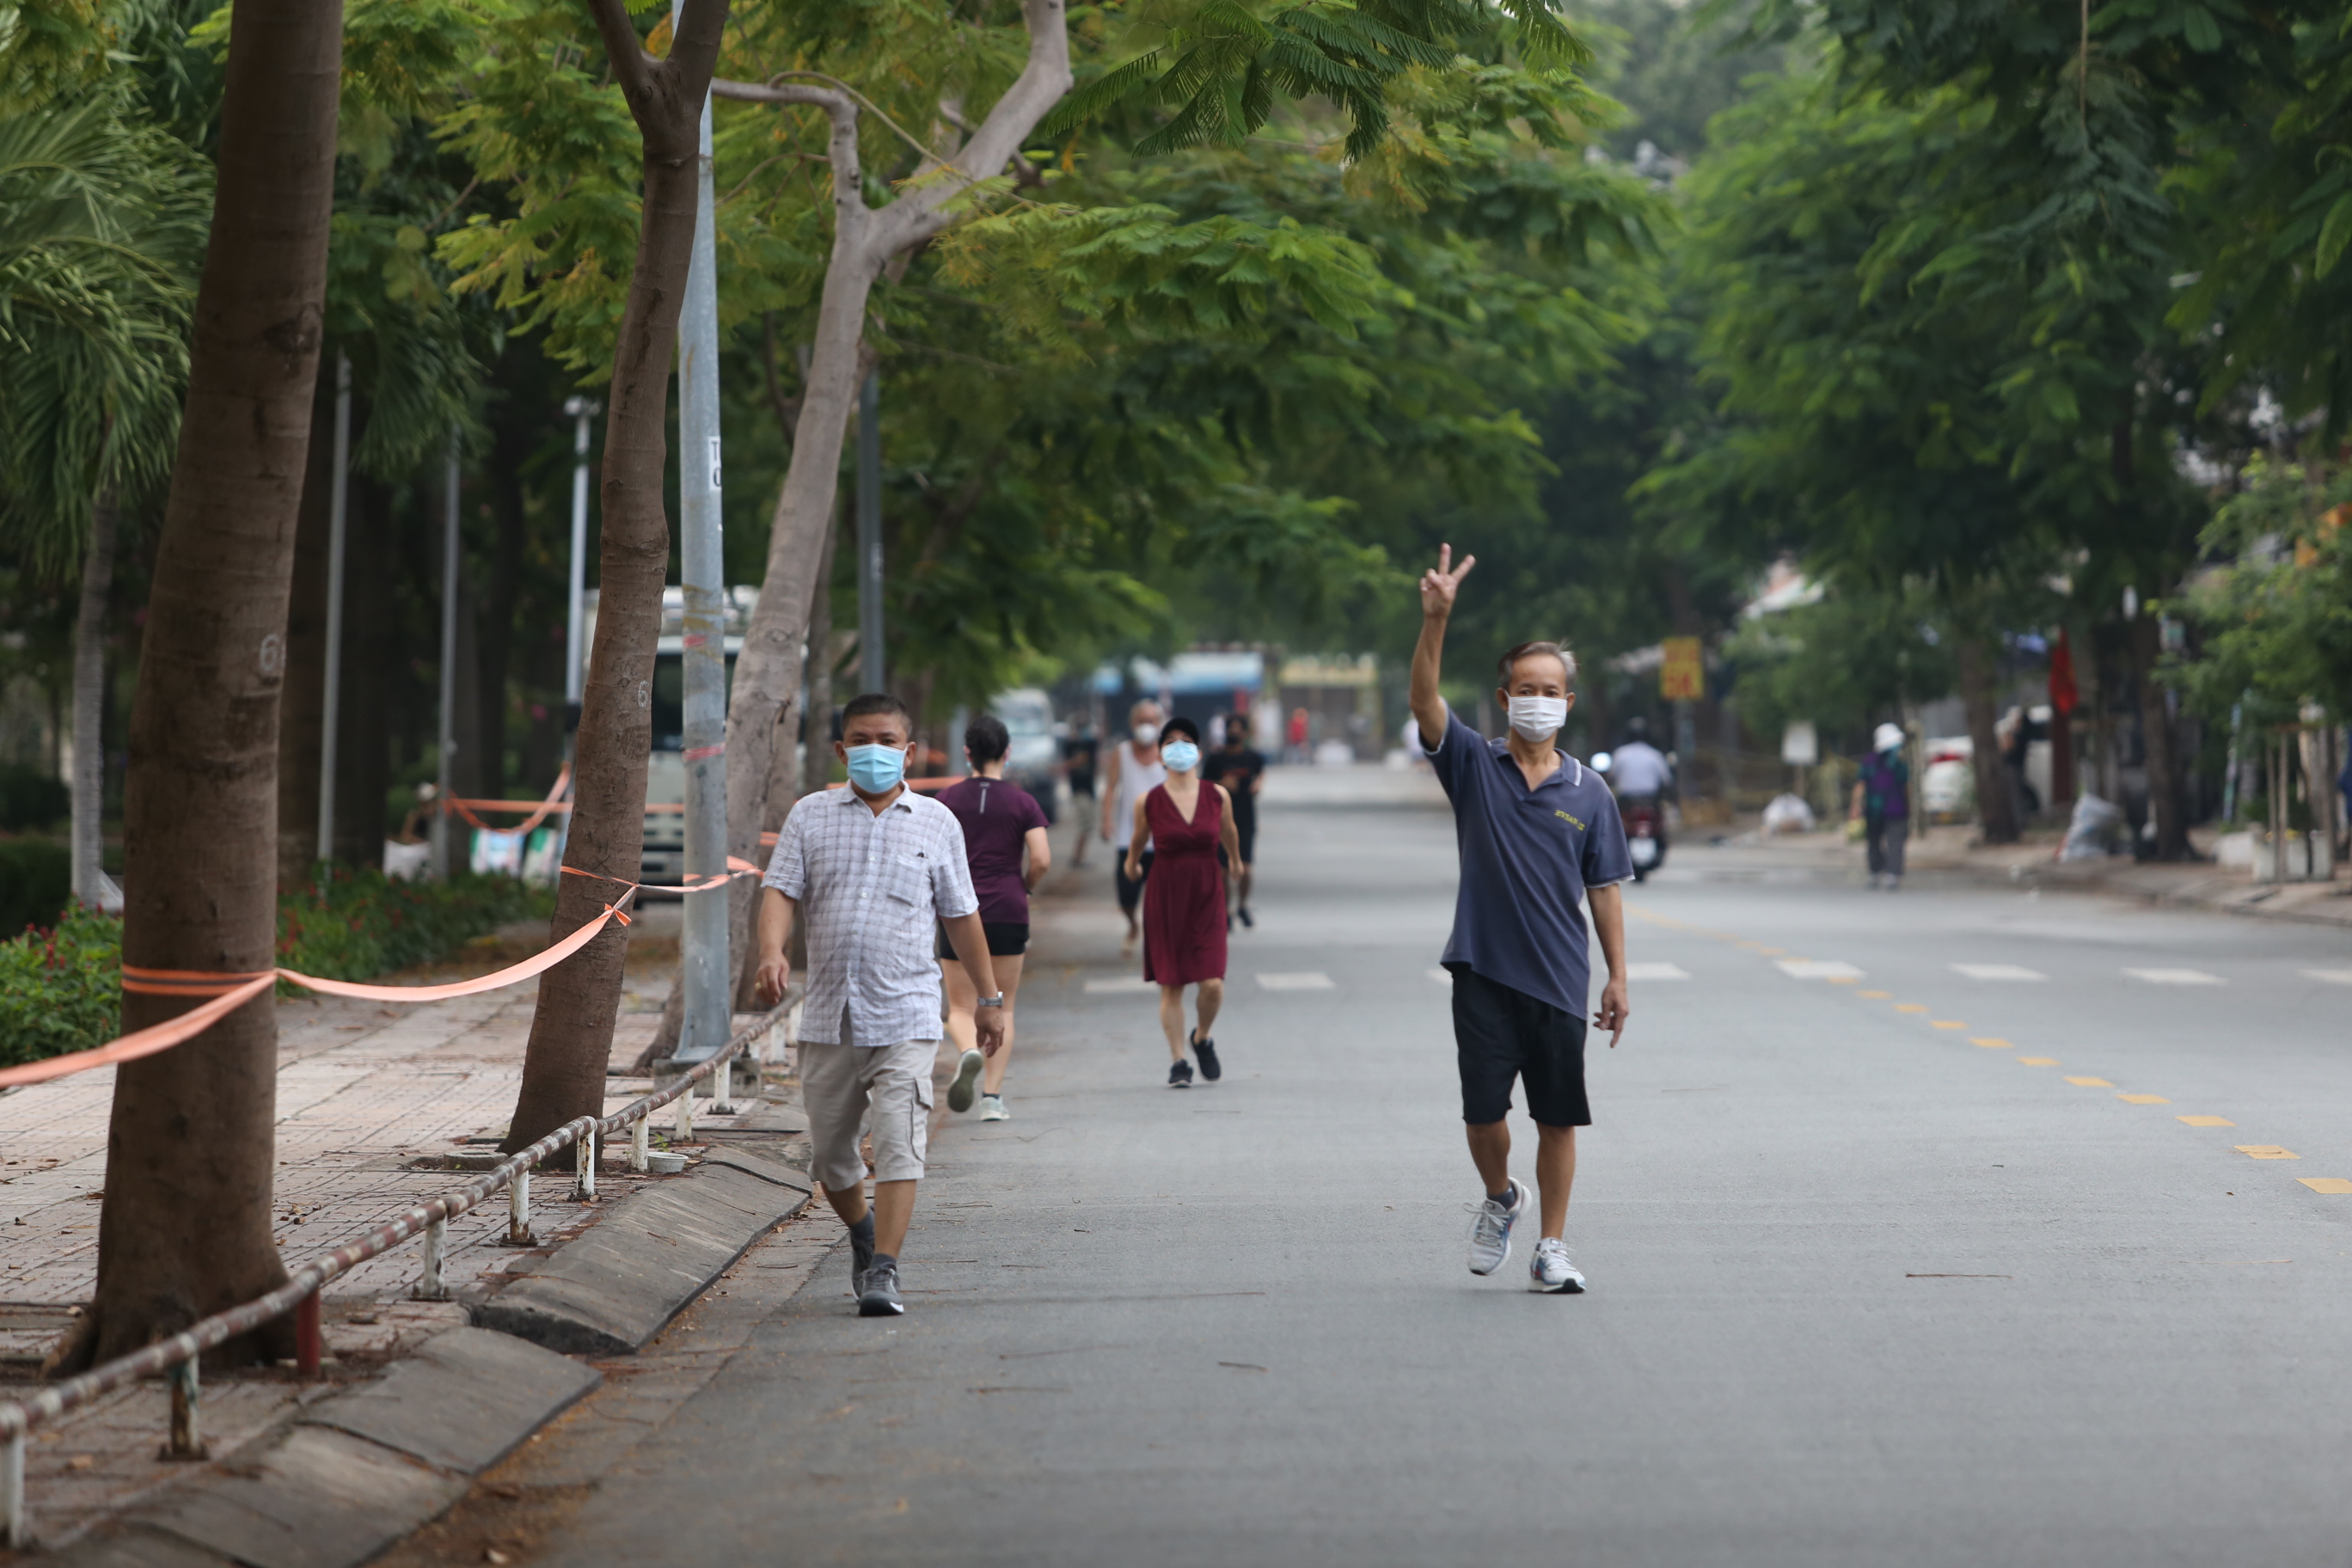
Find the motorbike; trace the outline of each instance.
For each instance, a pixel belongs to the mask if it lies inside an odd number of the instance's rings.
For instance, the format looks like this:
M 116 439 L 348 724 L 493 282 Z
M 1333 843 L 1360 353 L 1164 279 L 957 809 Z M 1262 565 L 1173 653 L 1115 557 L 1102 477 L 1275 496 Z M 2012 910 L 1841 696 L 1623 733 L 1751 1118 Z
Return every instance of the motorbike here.
M 1664 864 L 1668 845 L 1664 812 L 1654 798 L 1644 798 L 1628 805 L 1622 815 L 1630 858 L 1637 884 Z

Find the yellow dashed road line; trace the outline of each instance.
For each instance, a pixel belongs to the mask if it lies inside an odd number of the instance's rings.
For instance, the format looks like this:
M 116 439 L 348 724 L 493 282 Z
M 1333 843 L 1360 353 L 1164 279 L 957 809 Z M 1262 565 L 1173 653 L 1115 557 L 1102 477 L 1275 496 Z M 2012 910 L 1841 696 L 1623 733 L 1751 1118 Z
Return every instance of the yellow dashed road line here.
M 2043 1057 L 2019 1057 L 2018 1060 L 2024 1065 L 2038 1067 L 2047 1067 L 2059 1065 L 2057 1058 Z
M 2189 1114 L 2178 1116 L 2177 1120 L 2185 1124 L 2195 1127 L 2234 1127 L 2236 1123 L 2227 1119 L 2211 1115 Z
M 2316 1193 L 2336 1195 L 2352 1194 L 2352 1180 L 2342 1178 L 2297 1178 L 2300 1183 Z
M 2280 1146 L 2273 1144 L 2252 1144 L 2236 1146 L 2236 1151 L 2256 1160 L 2282 1160 L 2301 1159 L 2299 1155 Z
M 2071 1084 L 2081 1087 L 2113 1088 L 2112 1082 L 2102 1078 L 2084 1076 L 2069 1077 L 2064 1080 Z
M 2116 1097 L 2124 1102 L 2136 1105 L 2152 1105 L 2171 1103 L 2168 1098 L 2150 1094 L 2120 1093 Z

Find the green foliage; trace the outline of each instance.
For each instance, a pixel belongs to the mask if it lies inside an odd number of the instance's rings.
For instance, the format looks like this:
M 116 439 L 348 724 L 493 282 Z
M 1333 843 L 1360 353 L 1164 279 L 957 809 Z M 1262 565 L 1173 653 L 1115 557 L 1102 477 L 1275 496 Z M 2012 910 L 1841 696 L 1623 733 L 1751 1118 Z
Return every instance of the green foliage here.
M 36 927 L 0 943 L 0 1066 L 21 1064 L 103 1046 L 120 1031 L 120 920 L 79 907 L 66 912 L 52 929 Z
M 2315 700 L 2338 721 L 2352 713 L 2352 535 L 2337 509 L 2352 501 L 2352 475 L 2339 469 L 2325 478 L 2298 465 L 2257 458 L 2246 470 L 2243 489 L 2221 507 L 2204 534 L 2206 546 L 2227 560 L 2191 586 L 2185 600 L 2204 628 L 2200 658 L 2175 663 L 2168 672 L 2200 710 L 2219 721 L 2242 700 L 2245 722 L 2263 726 L 2295 722 L 2305 703 Z
M 392 880 L 375 870 L 322 865 L 310 888 L 280 895 L 278 919 L 278 963 L 283 967 L 329 979 L 364 980 L 440 958 L 471 938 L 514 921 L 552 917 L 553 891 L 505 877 L 460 874 L 445 882 Z
M 65 784 L 40 770 L 17 764 L 0 764 L 0 832 L 50 828 L 68 815 L 69 808 L 69 791 Z M 0 930 L 9 929 L 9 923 L 0 919 Z
M 70 856 L 62 841 L 37 837 L 0 838 L 0 931 L 10 931 L 55 921 L 70 900 Z
M 1793 721 L 1815 722 L 1826 750 L 1861 752 L 1874 723 L 1900 718 L 1905 707 L 1949 695 L 1956 676 L 1948 639 L 1936 628 L 1937 606 L 1928 595 L 1915 589 L 1887 593 L 1852 592 L 1831 595 L 1815 604 L 1742 621 L 1722 650 L 1735 667 L 1740 719 L 1768 745 Z

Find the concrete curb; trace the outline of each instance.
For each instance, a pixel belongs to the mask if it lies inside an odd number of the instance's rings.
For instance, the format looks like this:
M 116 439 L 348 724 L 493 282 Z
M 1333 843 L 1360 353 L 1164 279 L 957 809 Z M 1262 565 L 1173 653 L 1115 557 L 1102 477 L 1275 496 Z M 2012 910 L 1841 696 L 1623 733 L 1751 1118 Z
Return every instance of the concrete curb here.
M 599 1356 L 634 1353 L 671 1321 L 756 1241 L 809 1205 L 812 1186 L 804 1172 L 749 1141 L 711 1147 L 689 1174 L 638 1189 L 539 1268 L 472 1308 L 471 1321 L 562 1352 Z M 744 1131 L 779 1141 L 786 1131 L 756 1126 L 780 1114 L 770 1110 Z
M 321 1401 L 255 1451 L 193 1479 L 93 1532 L 55 1559 L 74 1568 L 352 1568 L 443 1512 L 465 1492 L 473 1479 L 601 1383 L 601 1373 L 565 1357 L 481 1329 L 459 1328 L 436 1336 L 383 1377 Z

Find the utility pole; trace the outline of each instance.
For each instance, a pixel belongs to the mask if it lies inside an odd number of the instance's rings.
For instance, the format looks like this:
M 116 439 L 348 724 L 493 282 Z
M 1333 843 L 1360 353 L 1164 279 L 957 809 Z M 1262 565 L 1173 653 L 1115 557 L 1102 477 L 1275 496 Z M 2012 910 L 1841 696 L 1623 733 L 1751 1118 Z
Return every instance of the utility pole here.
M 861 387 L 858 416 L 856 505 L 860 682 L 864 692 L 881 692 L 887 689 L 882 596 L 884 582 L 881 521 L 878 415 L 878 372 L 870 370 Z
M 444 497 L 444 571 L 439 687 L 439 724 L 436 814 L 432 821 L 430 839 L 435 874 L 446 881 L 452 874 L 452 818 L 448 804 L 453 795 L 453 763 L 456 748 L 455 709 L 459 576 L 461 562 L 459 533 L 459 431 L 453 423 L 447 449 Z
M 336 363 L 337 392 L 333 434 L 325 659 L 319 805 L 319 860 L 334 858 L 336 795 L 346 547 L 352 373 L 347 355 L 339 351 Z
M 575 462 L 572 482 L 566 648 L 564 739 L 568 756 L 574 742 L 583 702 L 584 672 L 583 668 L 591 420 L 602 409 L 599 402 L 576 395 L 566 401 L 563 411 L 575 420 Z
M 680 526 L 683 600 L 683 755 L 686 772 L 685 868 L 688 881 L 724 874 L 727 840 L 725 594 L 723 563 L 711 105 L 707 94 L 701 112 L 696 227 L 679 325 Z M 684 1005 L 681 1033 L 673 1059 L 683 1064 L 704 1060 L 723 1046 L 730 1032 L 732 988 L 730 963 L 730 895 L 712 893 L 687 897 L 682 946 Z M 722 1083 L 712 1091 L 722 1104 L 730 1098 Z

